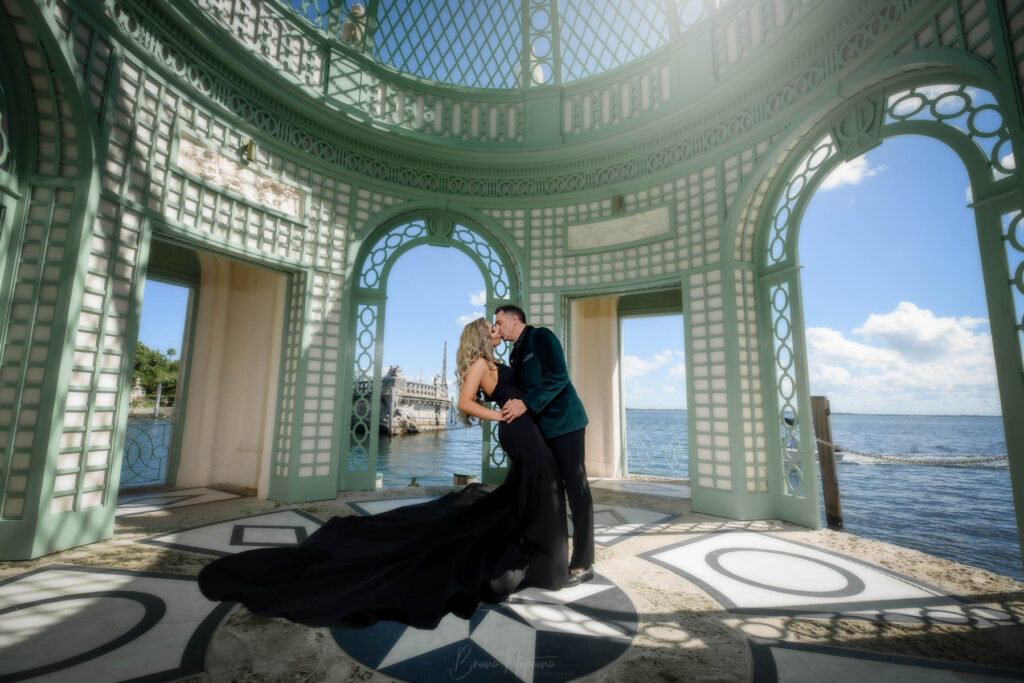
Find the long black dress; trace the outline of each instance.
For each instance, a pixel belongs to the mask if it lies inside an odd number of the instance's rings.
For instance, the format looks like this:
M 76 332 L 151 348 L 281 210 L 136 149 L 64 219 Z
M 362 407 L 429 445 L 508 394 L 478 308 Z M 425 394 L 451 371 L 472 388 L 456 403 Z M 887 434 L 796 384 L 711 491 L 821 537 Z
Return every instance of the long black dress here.
M 526 585 L 557 590 L 567 581 L 567 528 L 564 492 L 554 459 L 534 421 L 525 415 L 509 423 L 500 423 L 497 435 L 511 463 L 504 484 L 497 486 L 474 484 L 429 502 L 369 516 L 333 517 L 298 547 L 256 549 L 217 559 L 199 572 L 199 589 L 209 600 L 239 600 L 255 613 L 281 617 L 312 626 L 367 626 L 383 619 L 431 629 L 449 612 L 468 619 L 482 602 L 499 602 Z M 499 404 L 522 394 L 513 384 L 513 372 L 506 366 L 498 365 L 498 382 L 491 398 Z

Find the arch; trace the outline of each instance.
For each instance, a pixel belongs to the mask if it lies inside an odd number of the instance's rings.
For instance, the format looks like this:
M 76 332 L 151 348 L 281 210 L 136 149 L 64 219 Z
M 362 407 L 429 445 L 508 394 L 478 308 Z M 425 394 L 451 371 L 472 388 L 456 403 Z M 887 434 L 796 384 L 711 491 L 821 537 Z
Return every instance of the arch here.
M 971 184 L 1008 450 L 1020 529 L 1024 497 L 1024 431 L 1007 417 L 1024 413 L 1021 349 L 1022 328 L 1018 315 L 1013 313 L 1013 290 L 1024 296 L 1024 264 L 1012 278 L 1007 266 L 1007 255 L 1014 249 L 1024 263 L 1024 248 L 1013 238 L 1024 204 L 1012 147 L 1021 140 L 1018 120 L 1003 113 L 1017 111 L 999 93 L 978 85 L 986 80 L 944 70 L 901 77 L 864 91 L 803 135 L 751 200 L 761 207 L 750 223 L 755 229 L 752 254 L 757 276 L 764 399 L 768 418 L 770 476 L 776 509 L 780 517 L 812 526 L 820 525 L 814 473 L 814 439 L 801 437 L 801 422 L 806 432 L 810 427 L 810 398 L 797 251 L 798 234 L 804 211 L 818 186 L 839 163 L 854 159 L 889 137 L 911 134 L 930 136 L 948 145 L 963 162 Z
M 347 315 L 349 334 L 344 379 L 340 386 L 345 387 L 338 433 L 348 434 L 339 445 L 339 490 L 374 488 L 378 448 L 383 336 L 388 275 L 398 258 L 409 250 L 425 245 L 456 248 L 468 256 L 480 270 L 486 289 L 485 315 L 490 316 L 499 305 L 522 300 L 520 262 L 505 236 L 476 215 L 448 208 L 406 206 L 399 209 L 367 231 L 357 250 L 350 277 L 352 294 Z M 490 434 L 490 425 L 484 422 L 482 454 L 483 481 L 500 483 L 506 471 L 505 455 Z
M 69 351 L 82 336 L 82 328 L 118 327 L 123 321 L 111 314 L 109 305 L 94 306 L 97 300 L 110 301 L 111 285 L 85 302 L 86 287 L 98 288 L 99 276 L 86 285 L 91 243 L 100 199 L 99 113 L 86 91 L 70 42 L 64 40 L 52 8 L 31 3 L 13 3 L 0 10 L 0 31 L 11 126 L 8 141 L 13 158 L 0 178 L 4 187 L 0 197 L 0 290 L 0 368 L 19 368 L 11 404 L 19 407 L 0 427 L 4 441 L 19 444 L 0 457 L 0 514 L 4 522 L 0 538 L 4 559 L 24 559 L 109 537 L 116 504 L 116 479 L 104 473 L 114 470 L 123 437 L 124 412 L 95 400 L 100 394 L 108 403 L 128 394 L 130 380 L 113 389 L 101 383 L 102 362 L 122 362 L 126 355 L 118 341 L 108 345 L 104 335 L 96 335 L 90 351 L 94 363 L 77 363 Z M 110 438 L 109 447 L 86 458 L 89 441 Z M 69 457 L 58 445 L 73 438 L 80 445 Z M 32 356 L 45 370 L 29 373 L 24 370 Z M 51 311 L 43 322 L 34 315 L 36 307 Z M 16 477 L 26 483 L 16 488 L 9 485 Z

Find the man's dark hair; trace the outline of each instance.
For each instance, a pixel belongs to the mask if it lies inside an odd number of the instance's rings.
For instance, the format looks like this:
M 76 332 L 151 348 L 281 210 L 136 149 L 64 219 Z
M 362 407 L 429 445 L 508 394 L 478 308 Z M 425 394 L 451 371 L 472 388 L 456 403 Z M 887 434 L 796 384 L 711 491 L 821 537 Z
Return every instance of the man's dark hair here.
M 517 306 L 509 304 L 498 307 L 495 311 L 495 316 L 499 313 L 505 313 L 506 315 L 510 315 L 519 319 L 524 325 L 527 323 L 526 316 L 523 310 Z

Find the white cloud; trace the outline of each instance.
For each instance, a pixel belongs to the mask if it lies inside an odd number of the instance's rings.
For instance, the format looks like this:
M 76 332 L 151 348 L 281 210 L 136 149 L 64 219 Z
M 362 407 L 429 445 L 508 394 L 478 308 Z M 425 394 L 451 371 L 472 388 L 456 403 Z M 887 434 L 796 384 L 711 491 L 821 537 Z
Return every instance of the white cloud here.
M 825 178 L 820 187 L 823 192 L 844 185 L 856 185 L 866 178 L 873 176 L 884 170 L 884 167 L 870 167 L 866 156 L 861 156 L 851 161 L 842 163 L 838 166 Z
M 665 349 L 654 354 L 650 360 L 644 360 L 637 356 L 627 356 L 623 358 L 623 376 L 627 378 L 643 376 L 660 367 L 676 359 L 682 359 L 686 356 L 681 350 Z M 680 364 L 668 371 L 673 377 L 685 377 L 685 364 Z M 677 368 L 682 368 L 682 374 L 678 374 Z
M 991 336 L 984 328 L 988 321 L 969 317 L 939 317 L 908 302 L 901 302 L 892 313 L 871 315 L 854 333 L 863 337 L 867 343 L 847 339 L 841 332 L 826 328 L 807 328 L 806 333 L 811 394 L 828 396 L 833 412 L 929 414 L 1000 414 Z
M 929 360 L 948 355 L 957 355 L 974 352 L 987 347 L 991 356 L 991 341 L 987 334 L 983 338 L 973 333 L 973 329 L 988 322 L 984 319 L 967 317 L 957 318 L 937 318 L 931 311 L 921 309 L 909 302 L 900 302 L 895 310 L 888 314 L 871 314 L 863 326 L 854 330 L 854 333 L 863 335 L 867 340 L 875 340 L 912 360 Z
M 643 360 L 636 356 L 624 356 L 623 361 L 622 374 L 626 379 L 643 376 L 652 370 L 658 367 L 658 364 Z
M 655 354 L 653 358 L 655 363 L 662 365 L 671 361 L 676 358 L 683 358 L 684 354 L 682 351 L 670 349 L 665 349 Z
M 486 305 L 486 290 L 481 290 L 475 293 L 469 293 L 469 300 L 472 306 L 478 307 Z
M 670 385 L 664 385 L 661 387 L 661 391 L 666 394 L 674 394 L 678 391 L 677 387 Z
M 685 363 L 680 363 L 676 365 L 669 368 L 668 372 L 669 376 L 681 379 L 685 379 L 686 373 Z
M 459 325 L 463 327 L 473 321 L 479 318 L 484 317 L 483 311 L 478 311 L 459 316 L 456 321 Z

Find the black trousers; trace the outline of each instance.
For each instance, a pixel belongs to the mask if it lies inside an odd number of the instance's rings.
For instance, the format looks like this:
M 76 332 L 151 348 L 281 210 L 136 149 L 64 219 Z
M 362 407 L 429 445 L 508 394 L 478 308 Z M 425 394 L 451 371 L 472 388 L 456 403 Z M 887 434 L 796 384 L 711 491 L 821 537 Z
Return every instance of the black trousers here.
M 590 567 L 594 561 L 594 518 L 592 497 L 585 469 L 584 436 L 585 428 L 547 440 L 550 446 L 565 486 L 568 505 L 573 525 L 573 549 L 569 564 L 570 569 Z

